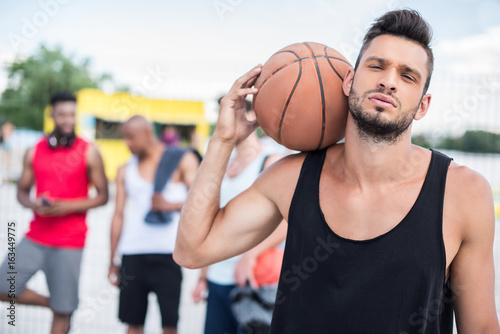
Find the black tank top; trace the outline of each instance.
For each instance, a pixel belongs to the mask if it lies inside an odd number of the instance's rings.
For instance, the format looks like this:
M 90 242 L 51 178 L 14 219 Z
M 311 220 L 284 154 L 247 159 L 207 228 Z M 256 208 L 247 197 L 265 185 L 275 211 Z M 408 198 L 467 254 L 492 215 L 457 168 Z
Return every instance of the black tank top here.
M 324 149 L 308 153 L 304 161 L 289 211 L 288 232 L 281 274 L 271 328 L 271 334 L 310 334 L 334 333 L 347 334 L 385 334 L 432 333 L 451 334 L 453 327 L 453 302 L 449 281 L 445 279 L 446 260 L 442 228 L 443 204 L 446 177 L 451 158 L 433 150 L 426 177 L 416 202 L 403 220 L 389 232 L 372 239 L 359 241 L 346 239 L 334 233 L 326 222 L 319 204 L 319 181 L 326 153 Z

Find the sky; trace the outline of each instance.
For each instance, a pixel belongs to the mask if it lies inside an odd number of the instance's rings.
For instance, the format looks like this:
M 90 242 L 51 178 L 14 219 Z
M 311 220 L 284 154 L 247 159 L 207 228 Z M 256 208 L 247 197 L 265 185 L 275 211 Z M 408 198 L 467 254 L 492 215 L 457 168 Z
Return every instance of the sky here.
M 216 98 L 226 92 L 237 78 L 258 63 L 263 63 L 276 51 L 289 44 L 306 41 L 323 43 L 338 50 L 354 64 L 364 34 L 373 20 L 388 10 L 407 7 L 417 9 L 430 24 L 434 31 L 435 74 L 430 88 L 435 91 L 430 110 L 438 109 L 417 131 L 424 131 L 445 121 L 458 132 L 470 127 L 483 127 L 500 132 L 500 119 L 494 115 L 500 100 L 500 0 L 371 0 L 302 0 L 276 1 L 252 0 L 137 1 L 57 0 L 1 0 L 0 5 L 0 63 L 3 69 L 12 61 L 28 56 L 42 43 L 52 47 L 58 45 L 78 59 L 91 58 L 91 68 L 94 74 L 105 72 L 111 73 L 118 85 L 128 85 L 134 93 L 154 98 L 200 100 L 205 102 L 208 116 L 213 118 Z M 5 72 L 0 70 L 0 91 L 6 88 L 7 80 Z M 106 92 L 113 92 L 114 86 L 103 87 Z M 456 78 L 466 78 L 460 86 Z M 472 117 L 480 111 L 486 115 Z

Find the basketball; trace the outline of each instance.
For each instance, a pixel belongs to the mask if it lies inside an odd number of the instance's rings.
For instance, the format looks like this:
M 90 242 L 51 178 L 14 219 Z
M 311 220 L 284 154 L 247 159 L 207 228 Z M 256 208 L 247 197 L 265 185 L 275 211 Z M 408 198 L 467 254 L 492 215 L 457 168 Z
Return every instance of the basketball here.
M 261 73 L 253 86 L 259 90 L 253 97 L 253 105 L 259 124 L 267 135 L 279 143 L 293 150 L 302 151 L 317 150 L 332 145 L 344 137 L 348 110 L 347 97 L 343 94 L 342 83 L 347 71 L 351 66 L 347 60 L 337 51 L 325 45 L 311 42 L 303 42 L 290 45 L 278 51 L 264 64 Z
M 273 248 L 264 252 L 258 256 L 256 264 L 254 268 L 254 276 L 259 286 L 277 284 L 279 280 L 284 252 L 282 249 L 277 248 Z

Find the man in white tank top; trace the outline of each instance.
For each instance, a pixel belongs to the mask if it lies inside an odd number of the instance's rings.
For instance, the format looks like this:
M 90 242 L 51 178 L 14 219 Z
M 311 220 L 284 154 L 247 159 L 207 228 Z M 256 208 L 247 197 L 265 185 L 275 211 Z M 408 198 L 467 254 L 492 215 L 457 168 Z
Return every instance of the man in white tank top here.
M 190 186 L 199 166 L 199 159 L 191 152 L 184 153 L 179 163 L 161 193 L 154 193 L 154 181 L 157 168 L 165 148 L 155 136 L 152 124 L 141 116 L 134 116 L 123 124 L 122 136 L 133 155 L 129 162 L 118 169 L 116 181 L 116 206 L 112 221 L 111 234 L 111 245 L 109 277 L 112 284 L 120 287 L 119 316 L 120 320 L 128 324 L 128 334 L 142 333 L 146 314 L 149 292 L 154 292 L 157 296 L 162 317 L 163 334 L 177 333 L 178 310 L 181 284 L 181 269 L 172 259 L 180 212 Z M 167 223 L 149 223 L 144 219 L 150 210 L 172 212 L 171 220 Z M 116 254 L 122 254 L 121 267 L 115 263 Z
M 193 298 L 196 303 L 201 301 L 208 290 L 207 307 L 204 334 L 216 334 L 220 333 L 235 334 L 244 333 L 242 326 L 237 321 L 232 311 L 229 293 L 237 286 L 244 287 L 249 282 L 253 288 L 259 288 L 252 273 L 258 256 L 265 251 L 283 242 L 286 236 L 286 223 L 282 222 L 274 232 L 264 241 L 246 253 L 224 260 L 202 269 L 199 280 L 193 292 Z M 235 151 L 227 169 L 221 188 L 220 207 L 224 206 L 233 198 L 251 186 L 263 169 L 280 159 L 279 155 L 270 154 L 261 143 L 255 130 L 252 134 L 236 145 Z M 255 117 L 255 113 L 251 110 L 251 104 L 247 101 L 246 107 L 248 111 L 247 114 L 250 118 Z

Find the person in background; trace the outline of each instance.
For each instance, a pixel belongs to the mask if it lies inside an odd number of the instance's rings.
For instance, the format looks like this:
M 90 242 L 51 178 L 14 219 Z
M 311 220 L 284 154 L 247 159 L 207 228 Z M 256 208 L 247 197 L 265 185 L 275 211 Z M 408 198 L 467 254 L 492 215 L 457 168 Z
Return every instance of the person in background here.
M 178 131 L 175 126 L 169 125 L 168 125 L 162 130 L 161 141 L 168 147 L 176 147 L 180 145 L 181 141 L 181 137 Z
M 165 147 L 155 136 L 152 124 L 141 116 L 133 116 L 122 127 L 123 138 L 133 155 L 128 163 L 118 169 L 116 181 L 117 190 L 115 211 L 112 219 L 111 230 L 109 279 L 112 284 L 120 287 L 119 308 L 119 319 L 128 325 L 127 334 L 142 334 L 148 305 L 148 295 L 151 291 L 156 294 L 160 309 L 164 334 L 177 334 L 178 311 L 182 276 L 180 266 L 175 263 L 172 258 L 180 213 L 185 197 L 199 166 L 199 161 L 193 153 L 170 146 Z M 154 188 L 158 173 L 162 173 L 169 169 L 173 172 L 167 178 L 166 185 L 157 193 Z M 147 220 L 151 212 L 160 213 L 169 213 L 168 221 L 156 220 L 152 222 Z M 177 161 L 172 161 L 173 157 L 169 152 L 179 153 Z M 178 140 L 167 141 L 172 145 L 177 146 Z M 117 254 L 121 254 L 121 264 L 116 261 Z
M 8 263 L 7 257 L 0 268 L 0 300 L 22 304 L 49 307 L 53 313 L 51 334 L 69 333 L 71 314 L 78 308 L 78 292 L 81 260 L 87 232 L 86 217 L 87 210 L 106 204 L 108 200 L 108 186 L 101 156 L 96 147 L 75 134 L 76 110 L 76 98 L 72 93 L 62 92 L 53 95 L 50 102 L 52 107 L 52 117 L 55 127 L 53 132 L 39 141 L 34 147 L 28 149 L 24 157 L 22 173 L 18 183 L 17 198 L 22 205 L 33 210 L 34 216 L 27 233 L 16 247 L 16 261 L 14 270 Z M 43 296 L 25 287 L 26 283 L 39 270 L 43 271 L 46 277 L 50 297 Z M 10 271 L 15 271 L 15 292 L 11 289 L 8 279 Z M 94 185 L 96 192 L 95 197 L 88 197 L 88 185 Z M 29 195 L 34 186 L 37 193 L 34 199 Z
M 178 128 L 172 125 L 166 125 L 162 132 L 161 141 L 168 147 L 180 147 L 182 143 L 181 142 L 181 135 Z M 202 159 L 202 155 L 200 153 L 197 149 L 197 137 L 195 131 L 193 131 L 190 136 L 190 146 L 186 148 L 194 154 L 195 154 L 201 164 Z
M 15 131 L 15 126 L 7 119 L 2 125 L 0 129 L 0 139 L 1 145 L 3 152 L 2 159 L 3 157 L 3 162 L 6 173 L 6 178 L 10 178 L 12 158 L 11 153 L 12 155 L 12 149 L 11 136 L 13 131 Z M 0 183 L 2 182 L 1 177 L 2 177 L 0 174 Z

